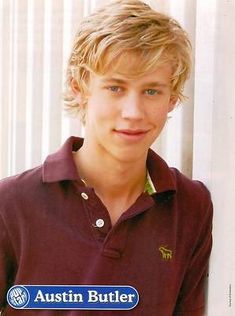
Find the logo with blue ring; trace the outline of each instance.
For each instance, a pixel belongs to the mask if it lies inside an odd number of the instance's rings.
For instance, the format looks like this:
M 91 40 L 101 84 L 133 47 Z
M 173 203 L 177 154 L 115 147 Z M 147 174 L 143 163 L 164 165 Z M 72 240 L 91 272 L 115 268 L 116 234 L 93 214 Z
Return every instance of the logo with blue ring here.
M 15 309 L 42 309 L 65 310 L 129 310 L 135 308 L 139 301 L 139 295 L 136 289 L 131 286 L 125 285 L 124 286 L 118 285 L 65 285 L 15 285 L 9 289 L 7 295 L 7 301 L 10 306 Z
M 9 305 L 14 308 L 23 308 L 29 303 L 30 299 L 30 295 L 28 291 L 25 287 L 20 285 L 17 285 L 10 288 L 7 294 L 7 300 Z

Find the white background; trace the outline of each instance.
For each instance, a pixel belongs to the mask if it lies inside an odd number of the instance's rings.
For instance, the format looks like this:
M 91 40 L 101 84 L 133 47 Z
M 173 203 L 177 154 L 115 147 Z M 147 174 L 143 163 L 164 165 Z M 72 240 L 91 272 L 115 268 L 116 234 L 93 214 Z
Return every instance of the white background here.
M 202 180 L 210 189 L 214 204 L 214 245 L 211 258 L 208 291 L 208 316 L 235 315 L 235 165 L 235 4 L 235 0 L 154 0 L 146 2 L 158 10 L 168 13 L 178 20 L 190 35 L 195 53 L 195 65 L 192 77 L 186 87 L 186 93 L 189 97 L 188 101 L 178 107 L 169 120 L 161 137 L 153 147 L 166 159 L 169 164 L 177 167 L 188 176 Z M 93 10 L 95 6 L 105 1 L 77 0 L 0 0 L 0 178 L 17 173 L 40 164 L 49 153 L 55 151 L 69 135 L 81 135 L 81 127 L 77 119 L 69 119 L 62 112 L 62 101 L 63 75 L 72 40 L 79 20 Z

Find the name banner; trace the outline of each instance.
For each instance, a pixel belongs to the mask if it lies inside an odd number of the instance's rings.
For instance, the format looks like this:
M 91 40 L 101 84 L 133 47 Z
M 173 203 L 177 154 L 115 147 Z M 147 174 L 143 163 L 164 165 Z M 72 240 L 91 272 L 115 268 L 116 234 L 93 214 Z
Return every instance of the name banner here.
M 129 310 L 134 308 L 138 304 L 139 298 L 137 290 L 130 286 L 108 286 L 100 285 L 92 286 L 88 285 L 84 286 L 66 285 L 15 285 L 8 290 L 7 297 L 8 304 L 15 309 L 36 309 L 79 310 Z

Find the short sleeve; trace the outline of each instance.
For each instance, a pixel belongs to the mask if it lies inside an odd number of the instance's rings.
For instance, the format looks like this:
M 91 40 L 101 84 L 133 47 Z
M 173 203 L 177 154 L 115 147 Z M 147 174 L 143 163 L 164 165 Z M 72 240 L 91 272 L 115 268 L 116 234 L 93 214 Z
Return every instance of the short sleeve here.
M 208 271 L 209 259 L 211 251 L 212 245 L 212 224 L 213 208 L 209 193 L 204 208 L 204 214 L 203 218 L 202 223 L 198 229 L 198 237 L 197 242 L 195 247 L 189 264 L 186 271 L 183 282 L 177 302 L 174 314 L 174 316 L 200 316 L 204 315 L 205 297 L 205 284 L 207 280 L 208 275 Z
M 6 227 L 5 226 L 2 218 L 0 213 L 0 311 L 6 304 L 6 294 L 8 289 L 11 285 L 13 281 L 15 273 L 14 260 L 13 250 L 11 246 Z

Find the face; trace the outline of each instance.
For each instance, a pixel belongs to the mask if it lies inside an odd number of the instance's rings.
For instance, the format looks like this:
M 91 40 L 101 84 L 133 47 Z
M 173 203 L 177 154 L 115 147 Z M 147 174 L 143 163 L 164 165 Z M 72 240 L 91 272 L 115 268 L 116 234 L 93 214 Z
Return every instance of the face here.
M 85 139 L 84 143 L 96 150 L 101 156 L 107 155 L 121 161 L 134 161 L 140 159 L 146 159 L 148 149 L 159 135 L 166 121 L 168 112 L 172 110 L 176 102 L 171 95 L 171 66 L 164 65 L 157 68 L 153 71 L 136 78 L 128 78 L 121 69 L 116 70 L 102 75 L 91 74 L 89 82 L 89 94 L 86 108 Z M 82 97 L 77 90 L 78 97 Z

